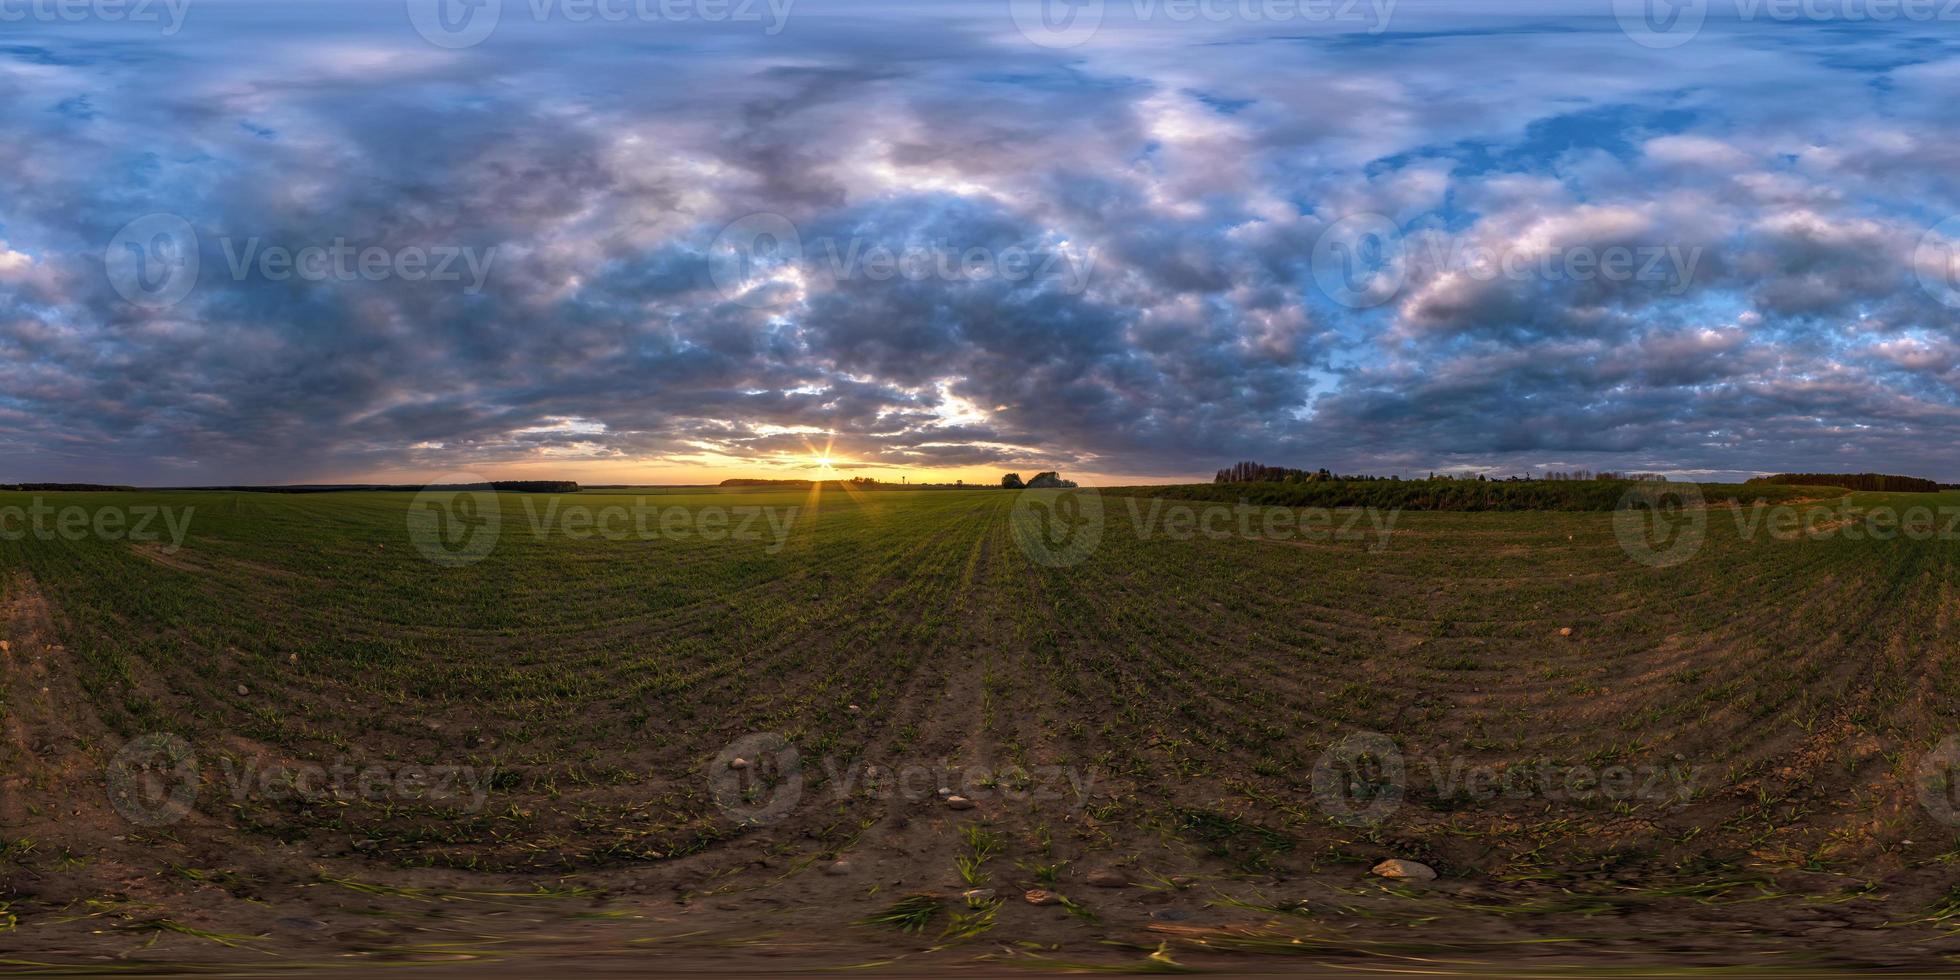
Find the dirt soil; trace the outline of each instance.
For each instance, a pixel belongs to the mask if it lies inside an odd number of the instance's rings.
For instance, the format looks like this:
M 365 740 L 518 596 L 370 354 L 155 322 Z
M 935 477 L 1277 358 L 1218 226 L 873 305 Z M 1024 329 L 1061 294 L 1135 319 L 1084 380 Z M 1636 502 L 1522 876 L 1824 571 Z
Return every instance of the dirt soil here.
M 1430 975 L 1565 976 L 1751 967 L 1779 975 L 1941 967 L 1960 945 L 1945 929 L 1900 923 L 1884 908 L 1858 901 L 1749 901 L 1747 894 L 1648 896 L 1636 905 L 1597 900 L 1617 887 L 1610 879 L 1564 882 L 1464 880 L 1395 883 L 1358 870 L 1327 873 L 1276 867 L 1259 874 L 1135 829 L 1100 828 L 1094 815 L 997 792 L 957 810 L 937 797 L 893 796 L 883 817 L 842 848 L 822 845 L 822 812 L 749 828 L 697 853 L 648 866 L 548 878 L 400 868 L 362 853 L 360 842 L 277 841 L 227 828 L 202 811 L 154 828 L 135 826 L 112 806 L 104 775 L 115 744 L 89 707 L 42 592 L 24 575 L 10 582 L 4 608 L 4 778 L 0 778 L 0 841 L 29 841 L 35 852 L 6 867 L 8 903 L 28 924 L 0 932 L 0 972 L 62 972 L 282 974 L 301 969 L 415 964 L 427 975 L 680 972 L 791 972 L 847 967 L 897 973 L 1203 969 L 1234 973 L 1415 972 Z M 985 877 L 1000 903 L 971 899 L 946 855 L 960 852 L 971 825 L 1013 839 L 1058 821 L 1109 838 L 1094 866 L 1067 866 L 1052 883 L 998 860 Z M 912 754 L 960 758 L 981 752 L 978 677 L 951 661 L 917 673 L 904 701 L 922 735 Z M 916 934 L 862 922 L 865 897 L 934 896 L 934 919 Z M 991 914 L 995 927 L 973 940 L 946 937 L 959 914 Z M 151 766 L 145 800 L 169 802 L 169 760 Z M 1826 892 L 1841 881 L 1763 882 L 1763 891 Z M 1032 905 L 1023 894 L 1036 886 L 1069 898 L 1062 904 Z

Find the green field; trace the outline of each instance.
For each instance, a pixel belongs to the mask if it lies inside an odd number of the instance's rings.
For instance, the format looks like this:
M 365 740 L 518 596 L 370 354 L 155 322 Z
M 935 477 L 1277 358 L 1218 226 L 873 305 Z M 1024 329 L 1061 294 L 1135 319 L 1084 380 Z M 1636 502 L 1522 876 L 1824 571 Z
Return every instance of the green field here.
M 423 558 L 409 536 L 411 494 L 42 494 L 49 507 L 191 512 L 180 548 L 113 535 L 0 540 L 5 800 L 0 802 L 0 935 L 32 962 L 66 962 L 85 941 L 117 956 L 173 961 L 354 954 L 383 959 L 450 941 L 470 955 L 500 955 L 501 915 L 544 916 L 583 941 L 629 952 L 657 940 L 694 956 L 769 941 L 842 962 L 972 960 L 1221 963 L 1305 950 L 1324 957 L 1567 956 L 1591 949 L 1760 952 L 1768 964 L 1929 962 L 1954 951 L 1956 831 L 1918 785 L 1926 754 L 1960 727 L 1960 568 L 1941 508 L 1960 508 L 1960 494 L 1860 494 L 1819 503 L 1804 532 L 1742 506 L 1706 509 L 1706 544 L 1671 568 L 1630 560 L 1608 512 L 1334 512 L 1280 536 L 1260 531 L 1265 512 L 1182 523 L 1180 501 L 1103 495 L 1100 543 L 1069 566 L 1033 560 L 1015 532 L 1016 494 L 987 491 L 646 494 L 647 506 L 684 515 L 656 534 L 536 530 L 546 507 L 631 508 L 639 493 L 500 497 L 496 546 L 475 563 L 448 568 Z M 103 780 L 128 740 L 162 734 L 194 751 L 200 791 L 182 821 L 133 827 L 111 807 Z M 305 766 L 456 771 L 481 794 L 276 788 L 252 775 Z M 715 537 L 705 509 L 777 508 L 758 538 Z M 1430 863 L 1442 878 L 1418 887 L 1368 876 L 1387 857 Z M 1349 751 L 1372 733 L 1387 738 L 1402 763 Z M 1872 511 L 1926 509 L 1908 535 Z M 1336 773 L 1342 796 L 1315 795 L 1315 771 Z M 295 902 L 322 927 L 282 929 Z M 1022 901 L 1032 887 L 1067 897 L 1052 907 Z M 31 507 L 37 494 L 0 494 L 0 510 Z M 939 787 L 972 794 L 973 809 L 948 807 Z M 1128 887 L 1094 887 L 1097 872 L 1121 874 Z

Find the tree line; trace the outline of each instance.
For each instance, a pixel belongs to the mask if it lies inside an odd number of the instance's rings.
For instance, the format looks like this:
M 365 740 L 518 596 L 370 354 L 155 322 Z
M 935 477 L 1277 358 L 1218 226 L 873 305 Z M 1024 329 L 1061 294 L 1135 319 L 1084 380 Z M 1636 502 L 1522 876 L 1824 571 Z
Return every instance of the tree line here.
M 1831 474 L 1787 473 L 1752 479 L 1749 483 L 1785 485 L 1828 486 L 1860 491 L 1895 492 L 1938 492 L 1943 486 L 1934 480 L 1902 476 L 1872 473 L 1854 474 Z
M 1001 481 L 1001 487 L 1008 489 L 1058 489 L 1073 488 L 1077 486 L 1076 482 L 1062 479 L 1057 471 L 1042 471 L 1023 483 L 1020 473 L 1009 473 L 1004 475 Z
M 1324 481 L 1365 481 L 1390 478 L 1363 476 L 1344 476 L 1334 474 L 1327 469 L 1309 470 L 1265 465 L 1251 461 L 1245 461 L 1217 471 L 1214 483 L 1306 483 Z
M 1245 483 L 1274 483 L 1297 484 L 1324 482 L 1400 482 L 1401 476 L 1338 475 L 1325 468 L 1310 470 L 1264 465 L 1253 461 L 1245 461 L 1217 471 L 1214 484 Z M 1425 479 L 1429 481 L 1496 482 L 1523 482 L 1542 481 L 1565 482 L 1588 481 L 1613 482 L 1629 481 L 1644 482 L 1665 482 L 1666 476 L 1649 473 L 1620 473 L 1579 469 L 1568 471 L 1552 471 L 1536 477 L 1521 475 L 1494 478 L 1482 473 L 1457 475 L 1429 473 Z

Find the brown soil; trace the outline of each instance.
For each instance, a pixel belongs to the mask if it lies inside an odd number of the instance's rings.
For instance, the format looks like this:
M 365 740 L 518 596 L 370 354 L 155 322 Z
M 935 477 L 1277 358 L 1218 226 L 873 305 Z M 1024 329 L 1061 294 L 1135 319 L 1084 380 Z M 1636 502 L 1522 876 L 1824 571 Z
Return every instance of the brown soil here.
M 35 972 L 41 965 L 160 972 L 219 968 L 231 975 L 270 975 L 305 968 L 414 964 L 427 975 L 732 971 L 760 974 L 852 965 L 897 973 L 950 969 L 973 975 L 1084 965 L 1146 970 L 1154 953 L 1186 966 L 1238 972 L 1419 972 L 1429 975 L 1576 975 L 1635 962 L 1666 963 L 1670 970 L 1756 960 L 1789 977 L 1809 968 L 1897 966 L 1960 951 L 1960 944 L 1934 931 L 1886 929 L 1887 915 L 1859 904 L 1726 906 L 1718 925 L 1692 897 L 1658 904 L 1637 916 L 1580 909 L 1510 917 L 1449 915 L 1452 908 L 1555 907 L 1572 896 L 1565 886 L 1451 880 L 1403 886 L 1358 873 L 1246 875 L 1159 837 L 1112 829 L 1113 862 L 1067 869 L 1053 889 L 1094 903 L 1094 923 L 1019 899 L 1033 882 L 1024 870 L 996 866 L 989 884 L 1005 896 L 997 930 L 1015 942 L 935 945 L 853 923 L 866 895 L 936 894 L 956 911 L 964 888 L 947 856 L 961 851 L 961 826 L 978 823 L 1013 837 L 1050 822 L 1100 834 L 1094 813 L 1052 812 L 1039 802 L 986 797 L 973 811 L 954 811 L 934 798 L 896 800 L 841 853 L 851 867 L 841 875 L 824 871 L 837 852 L 810 844 L 815 828 L 807 815 L 655 868 L 578 875 L 579 897 L 528 897 L 546 881 L 451 871 L 386 868 L 355 852 L 242 837 L 197 814 L 171 827 L 135 829 L 110 806 L 102 784 L 106 739 L 54 629 L 54 613 L 31 579 L 10 582 L 4 607 L 6 773 L 0 816 L 6 839 L 30 839 L 73 856 L 68 862 L 38 862 L 6 883 L 15 900 L 66 909 L 65 922 L 10 934 L 18 943 L 0 971 Z M 903 714 L 888 731 L 918 730 L 910 746 L 882 745 L 892 756 L 986 763 L 989 745 L 1016 732 L 1012 716 L 985 720 L 978 664 L 951 659 L 916 672 L 905 692 Z M 1124 889 L 1091 888 L 1087 875 L 1112 867 L 1136 883 Z M 1227 950 L 1289 946 L 1309 955 L 1249 958 Z M 266 751 L 240 741 L 241 754 Z

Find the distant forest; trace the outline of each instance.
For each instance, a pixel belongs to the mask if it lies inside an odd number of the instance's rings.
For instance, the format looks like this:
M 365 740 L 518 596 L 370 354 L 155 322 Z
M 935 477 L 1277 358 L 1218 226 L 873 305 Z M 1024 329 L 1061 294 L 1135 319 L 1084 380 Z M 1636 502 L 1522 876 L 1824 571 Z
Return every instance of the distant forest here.
M 1361 481 L 1325 480 L 1291 483 L 1269 481 L 1240 484 L 1161 485 L 1105 489 L 1104 493 L 1130 497 L 1156 497 L 1237 505 L 1292 507 L 1367 507 L 1424 511 L 1611 511 L 1623 505 L 1625 492 L 1639 484 L 1623 480 L 1574 480 L 1376 479 Z M 1791 486 L 1695 484 L 1700 496 L 1710 504 L 1763 502 L 1778 503 L 1815 496 L 1833 489 Z
M 225 486 L 182 488 L 212 492 L 255 492 L 301 494 L 364 491 L 456 491 L 489 489 L 503 492 L 526 493 L 578 493 L 581 485 L 574 481 L 531 480 L 527 481 L 492 481 L 470 484 L 416 485 L 329 485 L 303 486 Z
M 1747 481 L 1753 484 L 1828 486 L 1858 491 L 1903 492 L 1938 492 L 1944 487 L 1934 480 L 1893 475 L 1867 473 L 1863 474 L 1779 474 Z
M 73 483 L 27 483 L 23 484 L 0 484 L 0 490 L 31 492 L 123 492 L 134 491 L 134 487 Z
M 806 479 L 732 478 L 722 481 L 719 486 L 726 489 L 806 489 L 817 487 L 833 489 L 874 490 L 962 489 L 968 486 L 961 482 L 946 484 L 922 483 L 892 483 L 869 477 L 853 477 L 848 479 L 817 481 Z
M 1337 475 L 1325 468 L 1309 470 L 1264 465 L 1247 460 L 1217 471 L 1214 484 L 1259 483 L 1276 483 L 1293 484 L 1323 482 L 1357 483 L 1379 481 L 1398 482 L 1401 476 Z M 1459 480 L 1473 482 L 1531 482 L 1535 480 L 1558 482 L 1589 481 L 1614 482 L 1620 481 L 1665 482 L 1665 477 L 1658 474 L 1640 473 L 1625 474 L 1606 471 L 1595 472 L 1582 470 L 1548 472 L 1536 478 L 1521 475 L 1493 478 L 1484 474 L 1471 474 L 1460 476 L 1428 474 L 1426 480 Z
M 581 489 L 576 481 L 489 481 L 485 483 L 446 485 L 394 485 L 374 484 L 352 485 L 252 486 L 217 486 L 150 488 L 202 492 L 244 492 L 300 494 L 377 491 L 473 490 L 486 488 L 506 492 L 541 493 L 576 493 Z M 139 487 L 58 483 L 0 484 L 0 490 L 31 492 L 134 492 Z
M 848 479 L 817 481 L 808 479 L 732 478 L 723 481 L 718 485 L 724 488 L 754 488 L 805 489 L 819 485 L 834 487 L 847 486 L 858 489 L 876 489 L 888 487 L 894 489 L 909 489 L 912 485 L 888 484 L 869 477 L 853 477 Z
M 1302 469 L 1263 465 L 1257 462 L 1245 461 L 1217 471 L 1214 483 L 1301 483 L 1332 480 L 1349 481 L 1363 481 L 1382 478 L 1359 476 L 1338 476 L 1323 468 L 1311 471 Z

